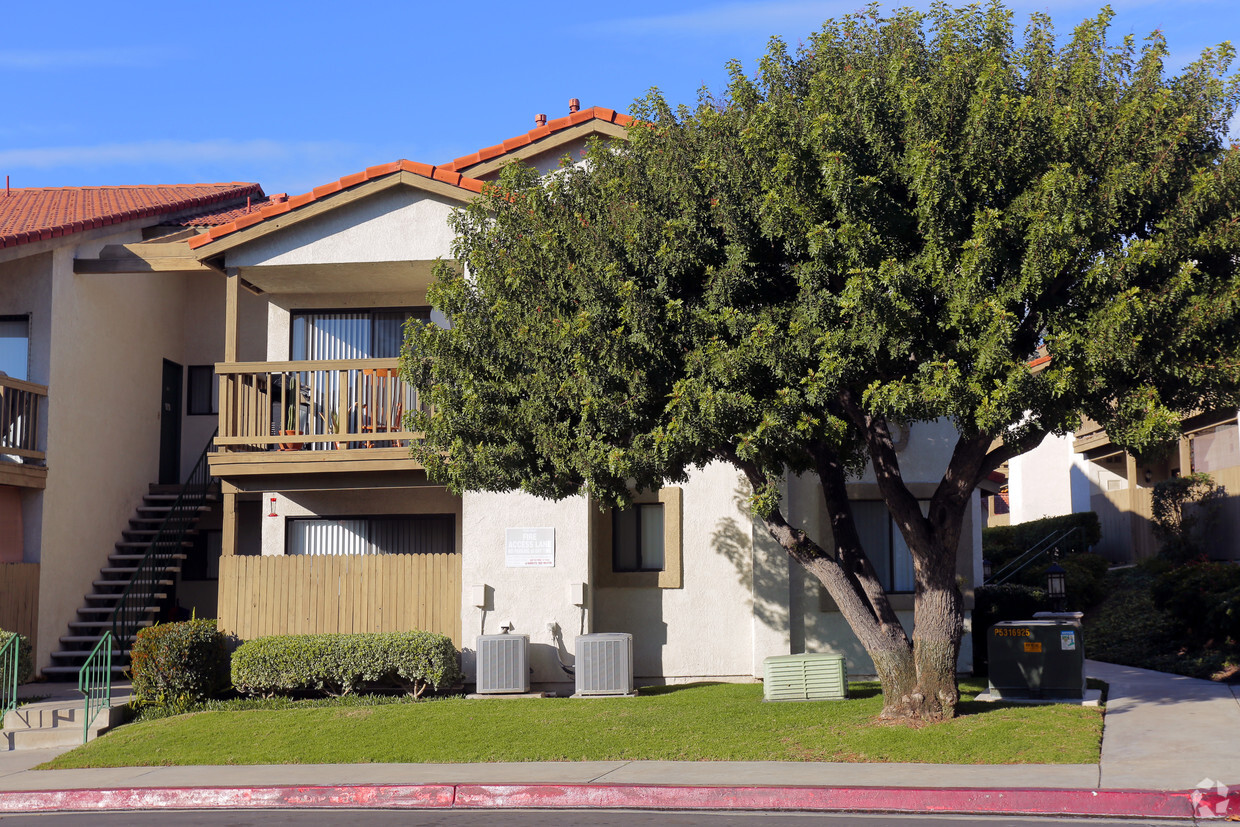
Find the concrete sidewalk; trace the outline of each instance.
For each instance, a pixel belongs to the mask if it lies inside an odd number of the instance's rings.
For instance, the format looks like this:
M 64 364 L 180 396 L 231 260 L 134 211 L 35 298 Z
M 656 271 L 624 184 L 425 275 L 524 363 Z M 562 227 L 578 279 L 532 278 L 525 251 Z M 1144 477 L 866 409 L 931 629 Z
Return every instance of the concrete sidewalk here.
M 675 787 L 687 790 L 731 791 L 730 801 L 748 801 L 738 791 L 800 788 L 802 793 L 851 790 L 871 800 L 881 789 L 888 801 L 907 801 L 911 791 L 950 807 L 949 790 L 961 801 L 982 801 L 986 807 L 998 806 L 1004 790 L 1014 809 L 967 810 L 989 812 L 1031 812 L 1016 805 L 1010 791 L 1041 790 L 1038 797 L 1054 808 L 1049 792 L 1058 790 L 1066 808 L 1048 812 L 1078 812 L 1082 792 L 1108 790 L 1177 792 L 1176 806 L 1186 805 L 1187 793 L 1205 779 L 1240 786 L 1240 698 L 1232 686 L 1089 661 L 1088 674 L 1110 683 L 1100 765 L 973 765 L 643 761 L 483 764 L 370 764 L 115 768 L 107 769 L 40 771 L 31 768 L 63 750 L 0 753 L 0 812 L 4 812 L 4 791 L 93 790 L 226 790 L 230 802 L 243 790 L 298 788 L 342 789 L 435 788 L 439 807 L 446 796 L 459 801 L 460 788 L 504 788 L 503 801 L 532 801 L 539 791 L 554 791 L 557 801 L 565 801 L 563 789 L 581 790 L 583 784 L 596 800 L 605 791 Z M 1131 808 L 1144 798 L 1131 794 L 1119 797 Z M 1240 813 L 1240 795 L 1229 806 Z

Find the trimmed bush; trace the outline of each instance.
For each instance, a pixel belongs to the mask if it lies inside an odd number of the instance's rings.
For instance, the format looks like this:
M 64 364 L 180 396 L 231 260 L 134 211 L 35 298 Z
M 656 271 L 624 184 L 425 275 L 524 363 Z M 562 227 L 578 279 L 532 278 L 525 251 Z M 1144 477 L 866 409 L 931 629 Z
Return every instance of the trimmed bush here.
M 10 638 L 15 636 L 19 637 L 18 650 L 18 659 L 17 680 L 18 684 L 23 684 L 29 681 L 33 675 L 33 667 L 32 648 L 28 638 L 9 631 L 0 630 L 0 648 L 7 644 Z
M 265 696 L 302 691 L 317 691 L 336 696 L 352 693 L 364 687 L 398 687 L 416 698 L 429 686 L 436 690 L 464 680 L 459 668 L 459 653 L 447 636 L 425 632 L 414 631 L 389 633 L 299 635 L 265 637 L 246 642 L 234 652 L 232 660 L 232 682 L 237 691 Z
M 1102 539 L 1100 525 L 1097 515 L 1092 512 L 1084 512 L 1041 519 L 1015 525 L 990 527 L 982 529 L 984 558 L 991 561 L 994 571 L 998 571 L 1003 565 L 1017 557 L 1052 534 L 1078 527 L 1084 529 L 1074 533 L 1057 546 L 1063 554 L 1085 553 Z
M 228 687 L 228 652 L 225 637 L 217 629 L 214 619 L 198 619 L 189 621 L 157 625 L 140 630 L 131 651 L 132 691 L 135 701 L 179 711 L 221 692 Z

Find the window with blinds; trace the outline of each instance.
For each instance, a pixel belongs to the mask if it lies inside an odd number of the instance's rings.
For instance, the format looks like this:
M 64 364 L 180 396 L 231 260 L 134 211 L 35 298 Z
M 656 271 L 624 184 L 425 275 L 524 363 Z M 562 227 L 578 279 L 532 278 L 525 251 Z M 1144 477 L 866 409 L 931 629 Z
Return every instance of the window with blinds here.
M 326 556 L 332 555 L 407 554 L 452 553 L 455 549 L 455 515 L 412 515 L 376 517 L 289 518 L 286 525 L 286 553 L 290 555 Z
M 413 308 L 378 308 L 338 311 L 293 312 L 291 316 L 291 358 L 295 361 L 320 360 L 344 360 L 374 358 L 391 358 L 399 356 L 403 340 L 405 322 L 413 318 L 430 321 L 430 307 Z
M 914 571 L 910 551 L 884 503 L 879 501 L 853 501 L 851 505 L 857 529 L 863 548 L 875 569 L 884 588 L 889 593 L 912 592 L 915 587 Z M 928 510 L 928 503 L 922 502 L 923 514 Z

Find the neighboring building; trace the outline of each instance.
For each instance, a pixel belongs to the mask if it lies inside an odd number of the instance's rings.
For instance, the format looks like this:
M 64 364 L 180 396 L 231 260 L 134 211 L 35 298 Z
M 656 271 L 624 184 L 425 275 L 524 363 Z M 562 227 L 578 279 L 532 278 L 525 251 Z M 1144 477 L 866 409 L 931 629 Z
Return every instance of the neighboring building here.
M 1129 563 L 1154 555 L 1158 549 L 1151 522 L 1153 486 L 1159 482 L 1190 472 L 1205 472 L 1234 495 L 1225 499 L 1218 524 L 1212 529 L 1212 556 L 1221 559 L 1240 559 L 1240 433 L 1236 408 L 1187 416 L 1182 420 L 1183 437 L 1157 458 L 1137 458 L 1112 443 L 1103 427 L 1089 419 L 1073 434 L 1047 437 L 1038 447 L 1009 461 L 1010 523 L 1016 524 L 1051 516 L 1092 511 L 1099 516 L 1103 539 L 1094 550 L 1116 563 Z
M 217 361 L 219 428 L 209 466 L 222 485 L 219 552 L 205 567 L 218 575 L 218 603 L 199 591 L 191 602 L 200 615 L 218 614 L 221 628 L 242 638 L 281 633 L 424 629 L 448 634 L 465 652 L 465 671 L 472 673 L 474 637 L 506 627 L 531 636 L 535 684 L 562 689 L 569 681 L 556 660 L 572 661 L 575 634 L 620 630 L 634 634 L 636 676 L 642 681 L 753 680 L 767 655 L 833 650 L 847 655 L 853 673 L 872 673 L 868 659 L 825 594 L 746 511 L 747 486 L 732 467 L 716 463 L 691 474 L 687 483 L 644 494 L 630 511 L 603 511 L 582 495 L 554 503 L 520 493 L 451 495 L 410 458 L 401 416 L 421 402 L 398 375 L 398 357 L 405 322 L 443 323 L 426 299 L 435 260 L 451 257 L 450 211 L 474 198 L 504 163 L 518 158 L 546 172 L 582 150 L 590 136 L 623 137 L 629 118 L 608 109 L 576 109 L 568 115 L 473 155 L 436 167 L 403 161 L 367 169 L 307 193 L 236 215 L 201 218 L 202 233 L 129 245 L 110 259 L 78 260 L 78 272 L 161 267 L 172 273 L 202 272 L 213 286 L 201 335 L 220 355 L 193 361 L 191 390 L 211 374 L 201 366 Z M 904 621 L 911 625 L 913 578 L 909 556 L 869 475 L 850 487 L 865 541 Z M 902 450 L 901 468 L 915 495 L 929 499 L 949 459 L 956 434 L 947 423 L 914 424 Z M 784 505 L 790 520 L 822 538 L 829 525 L 815 477 L 787 479 Z M 980 568 L 981 502 L 976 494 L 957 556 L 968 605 Z M 972 664 L 966 635 L 961 667 Z
M 181 468 L 202 450 L 216 423 L 187 415 L 181 404 L 182 365 L 213 363 L 219 356 L 223 303 L 219 276 L 194 262 L 187 273 L 85 272 L 76 268 L 76 260 L 182 229 L 174 223 L 194 214 L 238 206 L 263 196 L 257 184 L 231 183 L 176 186 L 10 189 L 0 191 L 0 372 L 0 510 L 0 627 L 15 629 L 34 639 L 38 667 L 48 666 L 61 636 L 65 637 L 134 509 L 153 482 L 178 482 Z

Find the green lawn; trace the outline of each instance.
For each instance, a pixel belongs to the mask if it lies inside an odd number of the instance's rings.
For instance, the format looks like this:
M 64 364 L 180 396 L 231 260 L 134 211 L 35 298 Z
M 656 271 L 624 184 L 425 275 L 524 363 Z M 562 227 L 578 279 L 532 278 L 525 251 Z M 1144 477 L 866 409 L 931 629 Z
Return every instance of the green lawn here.
M 239 709 L 200 712 L 126 725 L 43 766 L 47 768 L 217 764 L 631 760 L 744 760 L 961 763 L 1093 763 L 1099 759 L 1102 723 L 1101 710 L 1061 705 L 1024 707 L 963 701 L 957 719 L 941 725 L 917 728 L 880 722 L 881 699 L 876 683 L 853 683 L 848 701 L 764 703 L 760 684 L 706 684 L 642 689 L 640 697 L 607 699 L 475 700 L 452 698 L 420 702 L 337 705 L 285 703 L 283 709 Z M 979 681 L 962 682 L 962 691 L 968 699 L 984 688 Z

